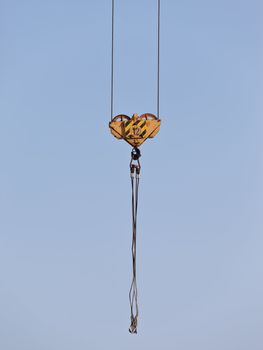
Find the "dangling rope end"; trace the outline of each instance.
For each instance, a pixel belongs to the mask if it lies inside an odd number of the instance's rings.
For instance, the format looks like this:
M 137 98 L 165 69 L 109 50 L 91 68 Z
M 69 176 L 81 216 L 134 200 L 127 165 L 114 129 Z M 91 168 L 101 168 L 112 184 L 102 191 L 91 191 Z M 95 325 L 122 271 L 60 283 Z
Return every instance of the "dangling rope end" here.
M 135 316 L 131 316 L 131 324 L 129 328 L 129 332 L 132 334 L 137 334 L 137 328 L 138 318 L 137 316 L 133 317 Z

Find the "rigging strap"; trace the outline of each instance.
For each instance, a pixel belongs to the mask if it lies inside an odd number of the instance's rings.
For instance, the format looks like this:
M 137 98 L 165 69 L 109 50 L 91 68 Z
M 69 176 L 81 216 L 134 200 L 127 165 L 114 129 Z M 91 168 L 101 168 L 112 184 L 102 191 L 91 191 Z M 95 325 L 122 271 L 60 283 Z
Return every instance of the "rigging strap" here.
M 131 313 L 131 322 L 129 330 L 130 333 L 137 333 L 138 313 L 138 305 L 137 298 L 138 292 L 137 292 L 136 269 L 136 249 L 137 227 L 137 219 L 138 197 L 139 182 L 140 168 L 141 170 L 139 159 L 141 155 L 139 149 L 135 147 L 131 152 L 130 173 L 131 178 L 132 194 L 132 262 L 133 276 L 131 285 L 129 293 L 129 297 Z

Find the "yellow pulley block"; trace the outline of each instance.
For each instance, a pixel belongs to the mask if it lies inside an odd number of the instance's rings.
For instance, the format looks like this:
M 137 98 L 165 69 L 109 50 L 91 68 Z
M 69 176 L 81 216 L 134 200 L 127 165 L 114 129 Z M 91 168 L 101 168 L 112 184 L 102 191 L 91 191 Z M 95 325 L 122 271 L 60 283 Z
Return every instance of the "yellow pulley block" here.
M 146 139 L 155 137 L 155 135 L 159 132 L 160 128 L 161 120 L 154 115 L 150 113 L 146 113 L 138 117 L 138 114 L 133 114 L 132 118 L 126 115 L 118 115 L 112 119 L 112 120 L 109 124 L 110 130 L 113 135 L 118 139 L 123 139 L 127 142 L 132 146 L 136 148 L 140 146 Z

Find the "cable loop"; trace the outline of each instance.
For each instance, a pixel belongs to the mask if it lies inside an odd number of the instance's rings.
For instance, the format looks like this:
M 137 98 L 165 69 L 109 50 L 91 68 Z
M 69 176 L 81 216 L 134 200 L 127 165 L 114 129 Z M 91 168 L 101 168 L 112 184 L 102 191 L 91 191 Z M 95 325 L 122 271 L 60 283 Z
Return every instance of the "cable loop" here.
M 130 172 L 131 176 L 132 196 L 132 248 L 131 246 L 132 254 L 132 268 L 133 274 L 132 281 L 129 293 L 129 297 L 131 314 L 131 323 L 129 328 L 129 332 L 133 334 L 137 334 L 138 314 L 138 304 L 137 300 L 138 294 L 137 288 L 136 273 L 136 251 L 137 229 L 137 220 L 138 198 L 139 180 L 140 168 L 141 170 L 139 159 L 141 155 L 139 148 L 134 148 L 131 153 Z

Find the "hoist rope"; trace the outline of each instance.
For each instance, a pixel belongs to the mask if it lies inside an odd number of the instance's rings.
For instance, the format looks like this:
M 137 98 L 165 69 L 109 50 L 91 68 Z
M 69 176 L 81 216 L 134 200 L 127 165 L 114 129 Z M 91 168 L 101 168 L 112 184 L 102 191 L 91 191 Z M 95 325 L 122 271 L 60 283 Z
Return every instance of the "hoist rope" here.
M 161 0 L 157 0 L 157 54 L 157 97 L 156 95 L 157 103 L 157 116 L 159 120 L 160 104 L 160 4 Z M 115 2 L 116 1 L 112 0 L 112 19 L 111 17 L 112 22 L 111 35 L 112 33 L 111 42 L 111 117 L 110 115 L 111 120 L 112 120 L 114 116 L 113 111 L 114 113 L 114 23 L 115 17 L 114 19 L 115 9 Z
M 112 32 L 111 49 L 111 117 L 110 115 L 111 121 L 113 118 L 113 111 L 114 93 L 114 0 L 112 0 Z
M 159 120 L 160 104 L 160 0 L 158 0 L 158 5 L 157 16 L 158 18 L 157 23 L 158 21 L 157 28 L 157 116 Z

